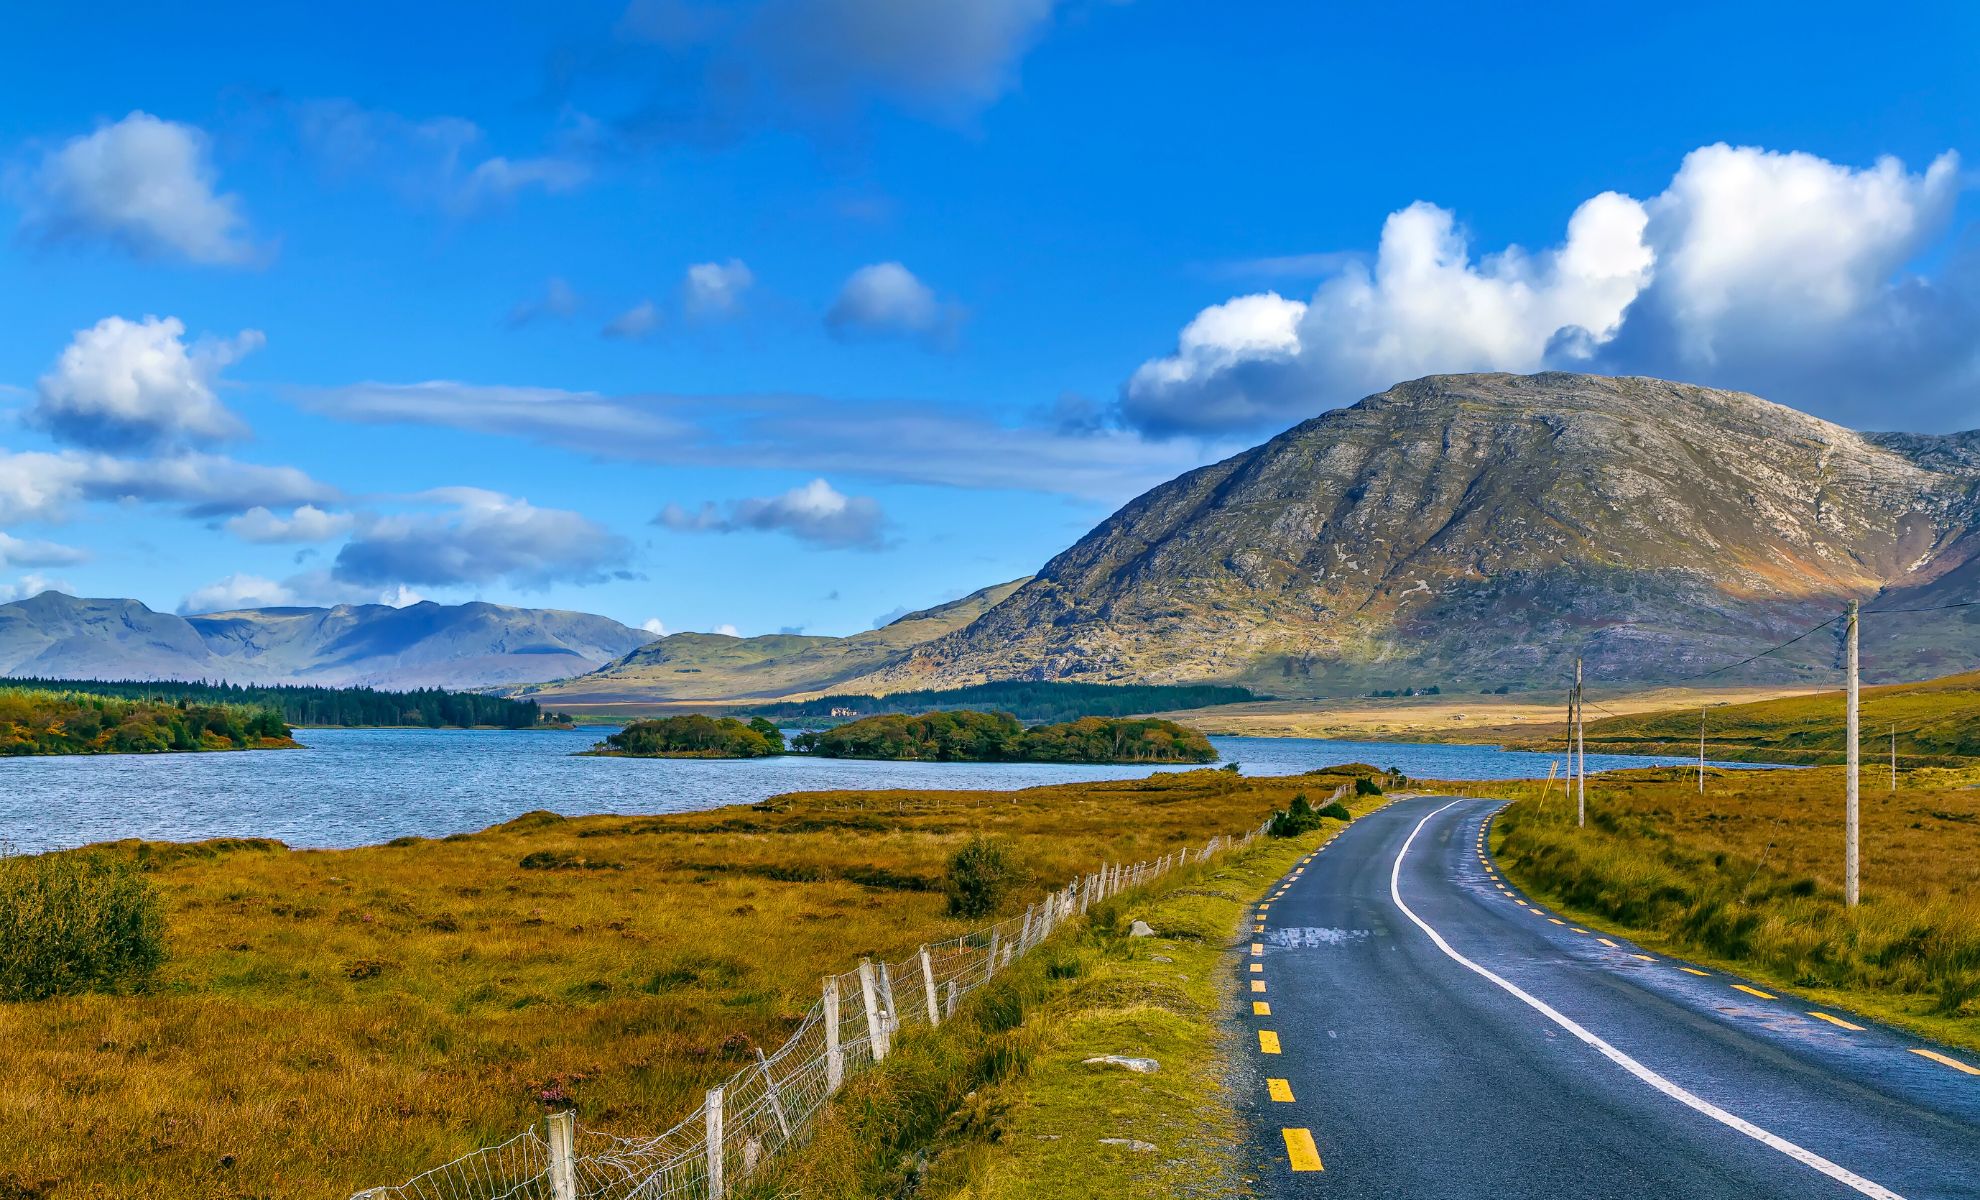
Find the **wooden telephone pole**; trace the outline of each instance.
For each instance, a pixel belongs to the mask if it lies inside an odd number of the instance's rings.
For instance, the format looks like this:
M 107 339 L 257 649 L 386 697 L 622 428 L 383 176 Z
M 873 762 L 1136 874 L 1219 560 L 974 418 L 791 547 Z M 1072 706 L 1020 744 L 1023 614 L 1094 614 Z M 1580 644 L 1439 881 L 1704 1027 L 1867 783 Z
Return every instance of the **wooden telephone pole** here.
M 1701 707 L 1698 772 L 1698 792 L 1702 795 L 1705 790 L 1705 773 L 1706 769 L 1705 750 L 1706 707 Z
M 1847 612 L 1846 647 L 1847 680 L 1846 688 L 1846 811 L 1845 886 L 1846 905 L 1853 910 L 1859 903 L 1859 782 L 1860 760 L 1859 729 L 1859 603 L 1851 600 Z
M 1583 695 L 1583 677 L 1582 660 L 1578 655 L 1575 661 L 1573 744 L 1570 755 L 1576 760 L 1577 822 L 1578 827 L 1585 827 L 1586 819 L 1585 787 L 1586 779 L 1585 744 L 1583 729 L 1585 722 L 1585 701 Z

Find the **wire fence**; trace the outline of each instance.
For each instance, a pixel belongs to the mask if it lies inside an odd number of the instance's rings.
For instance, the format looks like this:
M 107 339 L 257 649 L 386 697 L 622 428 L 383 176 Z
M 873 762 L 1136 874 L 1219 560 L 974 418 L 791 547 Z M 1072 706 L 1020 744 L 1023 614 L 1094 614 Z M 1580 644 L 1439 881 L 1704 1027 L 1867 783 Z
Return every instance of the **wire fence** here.
M 1066 885 L 1024 913 L 942 943 L 927 945 L 896 963 L 861 960 L 855 970 L 826 978 L 819 998 L 784 1045 L 709 1090 L 700 1109 L 670 1129 L 648 1138 L 628 1138 L 578 1126 L 572 1113 L 562 1112 L 498 1145 L 483 1148 L 400 1184 L 361 1191 L 352 1200 L 718 1200 L 752 1178 L 771 1158 L 808 1137 L 829 1100 L 851 1076 L 884 1059 L 903 1030 L 942 1025 L 966 994 L 991 980 L 1092 904 L 1250 843 L 1265 832 L 1269 822 L 1238 838 L 1218 836 L 1205 845 L 1136 864 L 1109 864 Z

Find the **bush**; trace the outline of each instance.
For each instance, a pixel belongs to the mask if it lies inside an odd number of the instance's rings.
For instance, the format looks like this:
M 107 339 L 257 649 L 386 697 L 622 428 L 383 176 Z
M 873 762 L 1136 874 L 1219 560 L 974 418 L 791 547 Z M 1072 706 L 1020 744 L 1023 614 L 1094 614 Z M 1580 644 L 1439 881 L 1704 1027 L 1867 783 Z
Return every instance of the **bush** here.
M 943 883 L 951 916 L 974 918 L 994 914 L 1008 895 L 1026 882 L 1028 878 L 1009 843 L 979 836 L 971 840 L 951 858 Z
M 1317 810 L 1319 816 L 1346 822 L 1352 820 L 1352 815 L 1345 805 L 1339 801 L 1334 801 Z
M 1354 791 L 1356 796 L 1378 796 L 1383 794 L 1383 789 L 1370 777 L 1360 776 L 1355 778 Z
M 1321 814 L 1315 811 L 1304 791 L 1293 796 L 1288 809 L 1274 814 L 1268 830 L 1270 836 L 1283 838 L 1299 836 L 1320 827 Z
M 52 854 L 33 857 L 0 857 L 0 1001 L 36 1000 L 90 991 L 121 992 L 144 986 L 166 956 L 159 903 L 148 881 L 129 862 L 82 854 Z

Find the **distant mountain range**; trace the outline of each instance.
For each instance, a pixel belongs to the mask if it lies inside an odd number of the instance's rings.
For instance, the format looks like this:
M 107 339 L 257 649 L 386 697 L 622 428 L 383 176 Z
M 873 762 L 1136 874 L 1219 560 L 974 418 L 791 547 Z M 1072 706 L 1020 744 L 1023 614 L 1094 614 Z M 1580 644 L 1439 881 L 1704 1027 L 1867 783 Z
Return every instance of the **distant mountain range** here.
M 259 609 L 184 617 L 155 611 L 132 599 L 81 599 L 52 591 L 0 606 L 0 676 L 87 679 L 186 680 L 376 686 L 385 688 L 514 686 L 589 672 L 649 641 L 651 635 L 596 615 L 475 603 L 449 606 L 426 602 L 400 608 L 378 605 Z
M 1943 608 L 1980 597 L 1980 435 L 1861 434 L 1750 395 L 1657 380 L 1553 374 L 1436 376 L 1410 382 L 1300 424 L 1260 446 L 1160 485 L 1128 504 L 1037 572 L 851 637 L 675 635 L 655 640 L 601 617 L 489 605 L 276 609 L 178 619 L 129 601 L 81 601 L 54 593 L 0 607 L 0 673 L 479 686 L 517 684 L 548 705 L 627 705 L 948 688 L 1001 680 L 1238 684 L 1281 696 L 1323 696 L 1386 688 L 1558 687 L 1578 654 L 1601 682 L 1675 682 L 1766 650 L 1836 613 L 1848 598 L 1928 612 L 1870 616 L 1863 627 L 1866 677 L 1889 682 L 1951 674 L 1980 662 L 1980 608 Z M 1825 633 L 1714 677 L 1717 683 L 1834 679 L 1835 642 Z

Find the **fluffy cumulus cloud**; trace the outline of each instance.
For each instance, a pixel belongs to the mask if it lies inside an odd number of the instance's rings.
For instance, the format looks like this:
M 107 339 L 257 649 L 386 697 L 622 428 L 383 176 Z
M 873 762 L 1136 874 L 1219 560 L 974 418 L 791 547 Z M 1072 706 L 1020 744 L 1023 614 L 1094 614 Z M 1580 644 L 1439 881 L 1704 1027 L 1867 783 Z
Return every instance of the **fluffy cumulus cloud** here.
M 139 459 L 84 452 L 0 452 L 0 522 L 63 519 L 82 501 L 176 505 L 186 516 L 210 518 L 241 514 L 257 506 L 272 508 L 324 503 L 338 499 L 340 492 L 293 467 L 273 467 L 244 463 L 223 456 L 189 453 L 154 459 Z
M 19 538 L 0 530 L 0 567 L 41 567 L 74 565 L 87 559 L 87 553 L 77 548 L 51 542 Z
M 667 636 L 668 630 L 664 623 L 657 617 L 649 617 L 640 624 L 639 628 L 657 638 Z
M 526 500 L 476 488 L 446 488 L 425 493 L 422 499 L 445 506 L 445 511 L 392 514 L 367 518 L 340 550 L 330 571 L 335 580 L 352 585 L 471 586 L 502 582 L 521 589 L 542 589 L 558 582 L 587 584 L 634 577 L 624 567 L 632 552 L 628 541 L 576 512 L 535 507 Z
M 215 388 L 222 369 L 263 344 L 263 334 L 249 329 L 230 339 L 201 339 L 188 346 L 182 321 L 148 316 L 137 322 L 113 315 L 78 333 L 38 383 L 36 400 L 26 419 L 61 440 L 96 449 L 160 451 L 207 444 L 244 435 L 245 427 L 220 401 Z
M 313 505 L 306 504 L 297 507 L 286 517 L 279 516 L 266 507 L 256 506 L 226 521 L 225 529 L 245 541 L 258 544 L 303 544 L 324 542 L 343 536 L 353 528 L 355 517 L 348 513 L 328 511 Z
M 23 232 L 38 241 L 106 242 L 140 258 L 172 258 L 207 264 L 240 264 L 256 257 L 236 195 L 219 193 L 205 135 L 197 128 L 137 111 L 50 150 L 23 182 Z
M 74 594 L 74 585 L 66 580 L 52 577 L 35 572 L 29 572 L 12 583 L 0 582 L 0 604 L 30 598 L 50 590 Z
M 682 286 L 682 303 L 684 311 L 691 317 L 705 319 L 731 316 L 740 310 L 744 296 L 756 281 L 749 267 L 738 258 L 721 263 L 713 262 L 693 264 L 686 269 Z
M 952 336 L 962 314 L 953 305 L 942 302 L 930 287 L 898 261 L 888 261 L 860 267 L 847 278 L 825 316 L 825 326 L 832 335 L 843 339 L 863 337 L 915 337 L 938 343 Z
M 879 503 L 870 497 L 846 496 L 821 478 L 774 496 L 744 498 L 719 507 L 710 501 L 694 511 L 672 503 L 653 519 L 653 524 L 680 532 L 779 532 L 820 547 L 875 549 L 883 547 L 887 520 Z
M 708 139 L 759 124 L 811 127 L 852 117 L 877 102 L 943 120 L 963 120 L 993 102 L 1014 84 L 1018 62 L 1048 28 L 1059 0 L 974 0 L 965 4 L 940 4 L 917 0 L 633 0 L 619 26 L 626 42 L 653 48 L 667 60 L 654 73 L 670 83 L 684 79 L 701 81 L 690 94 L 658 93 L 636 122 L 650 131 Z
M 1957 185 L 1957 160 L 1949 153 L 1915 174 L 1892 158 L 1856 169 L 1804 154 L 1714 144 L 1688 154 L 1667 190 L 1646 201 L 1604 192 L 1575 209 L 1560 245 L 1534 253 L 1515 247 L 1476 257 L 1452 212 L 1421 201 L 1389 216 L 1372 261 L 1340 264 L 1304 302 L 1269 293 L 1238 297 L 1204 310 L 1184 328 L 1174 353 L 1144 363 L 1121 388 L 1120 414 L 1128 424 L 1159 435 L 1262 429 L 1303 418 L 1405 379 L 1431 373 L 1552 368 L 1650 373 L 1752 390 L 1844 420 L 1884 414 L 1895 396 L 1921 421 L 1938 420 L 1980 380 L 1974 345 L 1980 332 L 1980 270 L 1960 259 L 1934 279 L 1904 272 L 1946 233 Z

